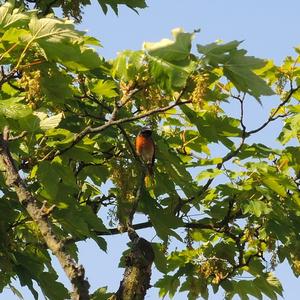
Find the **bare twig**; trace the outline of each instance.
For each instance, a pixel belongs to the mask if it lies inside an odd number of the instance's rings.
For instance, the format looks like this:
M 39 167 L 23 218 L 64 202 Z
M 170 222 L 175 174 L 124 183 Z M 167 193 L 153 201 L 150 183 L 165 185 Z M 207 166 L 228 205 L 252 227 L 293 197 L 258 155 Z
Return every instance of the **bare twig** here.
M 276 115 L 283 106 L 290 100 L 294 93 L 300 89 L 300 86 L 299 86 L 295 88 L 291 87 L 291 89 L 285 100 L 281 102 L 269 117 L 262 125 L 257 128 L 250 131 L 246 132 L 246 135 L 249 136 L 260 131 L 266 127 L 269 123 L 274 121 L 280 117 L 281 117 L 281 115 L 277 116 Z

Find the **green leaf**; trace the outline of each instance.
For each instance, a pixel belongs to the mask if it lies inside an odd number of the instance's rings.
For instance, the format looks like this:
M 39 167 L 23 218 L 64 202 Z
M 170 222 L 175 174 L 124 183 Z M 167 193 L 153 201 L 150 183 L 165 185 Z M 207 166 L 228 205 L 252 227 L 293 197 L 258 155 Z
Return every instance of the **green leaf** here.
M 31 275 L 27 269 L 20 265 L 19 265 L 15 267 L 16 271 L 16 274 L 17 272 L 18 276 L 21 286 L 27 286 L 30 291 L 32 294 L 35 300 L 38 300 L 38 292 L 34 289 L 33 284 L 33 282 L 31 278 Z
M 98 2 L 100 5 L 104 13 L 106 14 L 108 10 L 108 6 L 110 6 L 116 14 L 117 16 L 118 14 L 118 5 L 125 5 L 136 12 L 138 11 L 135 9 L 139 8 L 142 9 L 147 7 L 145 0 L 98 0 Z
M 237 41 L 233 41 L 224 45 L 216 43 L 203 46 L 197 44 L 198 51 L 203 54 L 207 63 L 214 67 L 222 67 L 224 74 L 235 86 L 238 90 L 249 94 L 253 96 L 258 100 L 261 95 L 274 95 L 273 91 L 262 78 L 255 74 L 254 70 L 262 68 L 266 65 L 267 61 L 262 60 L 251 56 L 246 56 L 247 51 L 237 49 L 241 42 Z
M 42 40 L 38 42 L 43 49 L 46 57 L 49 61 L 57 61 L 68 68 L 72 70 L 77 72 L 90 70 L 95 69 L 101 66 L 102 62 L 101 58 L 99 56 L 93 49 L 73 43 L 69 42 L 64 42 L 58 43 L 55 41 Z
M 64 39 L 69 38 L 77 38 L 81 35 L 74 30 L 74 25 L 67 21 L 62 21 L 58 19 L 49 17 L 39 19 L 34 16 L 30 20 L 29 24 L 29 28 L 31 35 L 32 33 L 32 38 L 35 42 L 39 42 L 44 39 L 50 41 L 54 42 L 58 42 Z
M 272 210 L 267 204 L 261 201 L 257 200 L 252 200 L 250 201 L 244 205 L 243 206 L 243 210 L 245 214 L 249 213 L 254 214 L 256 217 L 260 217 L 261 215 L 265 215 L 270 213 Z
M 61 113 L 48 117 L 48 115 L 46 113 L 39 111 L 32 113 L 40 119 L 39 125 L 42 130 L 46 130 L 50 129 L 55 128 L 58 126 L 62 119 L 63 118 L 63 114 Z
M 91 296 L 91 300 L 109 300 L 107 299 L 113 295 L 114 294 L 110 293 L 107 293 L 107 287 L 101 287 L 97 289 Z
M 59 128 L 55 128 L 53 129 L 48 129 L 45 134 L 48 139 L 47 141 L 47 145 L 51 147 L 55 147 L 56 148 L 61 145 L 61 146 L 66 147 L 66 145 L 71 143 L 74 139 L 74 134 L 71 132 L 65 129 Z
M 181 88 L 185 86 L 187 78 L 188 78 L 192 70 L 191 65 L 183 66 L 179 66 L 169 62 L 153 56 L 148 56 L 150 71 L 151 75 L 155 80 L 161 87 L 163 89 L 171 90 L 172 87 L 177 88 Z
M 235 246 L 233 242 L 220 242 L 219 244 L 218 242 L 214 248 L 213 247 L 212 254 L 215 254 L 216 257 L 223 259 L 227 261 L 231 264 L 234 265 L 235 263 L 235 250 L 236 252 Z
M 274 191 L 279 195 L 283 197 L 286 197 L 287 195 L 286 189 L 285 189 L 284 185 L 281 184 L 276 177 L 274 177 L 270 174 L 265 174 L 261 179 L 265 186 L 269 187 L 270 189 Z
M 161 244 L 156 243 L 152 243 L 152 247 L 154 251 L 154 258 L 155 256 L 154 263 L 155 265 L 158 270 L 163 273 L 167 273 L 168 269 L 167 268 L 167 259 L 162 250 L 163 245 Z
M 195 276 L 187 276 L 185 283 L 184 281 L 180 289 L 180 292 L 185 291 L 189 292 L 188 293 L 188 300 L 195 300 L 199 299 L 199 296 L 200 294 L 202 298 L 206 300 L 208 300 L 209 295 L 206 283 L 201 277 L 199 278 L 198 278 Z
M 60 180 L 60 178 L 57 173 L 55 167 L 54 169 L 50 162 L 44 161 L 39 164 L 38 169 L 36 175 L 39 181 L 42 185 L 46 193 L 50 199 L 55 199 L 58 189 L 58 184 Z
M 15 119 L 24 118 L 30 115 L 31 113 L 31 109 L 26 105 L 19 103 L 21 101 L 25 98 L 21 97 L 15 97 L 10 99 L 2 100 L 0 102 L 0 114 L 8 118 Z
M 152 43 L 150 42 L 145 42 L 143 46 L 144 50 L 146 50 L 149 55 L 156 57 L 169 62 L 176 62 L 185 61 L 189 57 L 191 49 L 191 45 L 193 34 L 189 33 L 185 33 L 181 28 L 172 29 L 172 33 L 174 40 L 164 39 L 159 42 Z
M 44 193 L 43 195 L 46 196 L 50 200 L 54 200 L 57 198 L 58 192 L 60 186 L 68 186 L 73 188 L 77 187 L 76 182 L 74 175 L 72 171 L 68 166 L 63 164 L 59 158 L 57 158 L 51 162 L 51 163 L 47 161 L 43 161 L 39 163 L 36 175 L 39 181 L 43 187 Z
M 58 205 L 57 205 L 60 209 L 55 212 L 55 216 L 58 221 L 62 224 L 64 229 L 75 237 L 79 238 L 84 239 L 88 237 L 92 237 L 93 233 L 91 233 L 89 226 L 86 219 L 81 215 L 81 210 L 77 207 L 75 207 L 76 203 L 74 199 L 68 199 L 70 200 L 62 199 L 65 201 L 69 201 L 68 206 L 63 209 L 63 208 Z
M 42 272 L 39 276 L 39 280 L 38 282 L 41 287 L 42 290 L 49 299 L 58 300 L 64 300 L 69 298 L 69 293 L 62 283 L 58 282 L 57 281 L 58 277 L 56 274 L 48 272 Z
M 157 164 L 161 172 L 159 174 L 157 171 L 157 179 L 160 180 L 159 185 L 163 185 L 170 188 L 175 184 L 181 187 L 184 192 L 187 196 L 191 196 L 196 192 L 197 188 L 192 184 L 193 180 L 191 175 L 186 169 L 186 167 L 178 154 L 173 150 L 171 145 L 170 145 L 165 141 L 158 137 L 156 139 L 157 148 L 157 152 L 156 156 L 159 161 L 168 161 L 168 164 Z
M 206 170 L 201 172 L 197 175 L 196 179 L 199 181 L 203 180 L 204 179 L 208 179 L 206 178 L 210 179 L 214 178 L 224 173 L 222 172 L 224 171 L 217 169 L 208 169 Z
M 290 141 L 292 139 L 294 139 L 298 137 L 300 130 L 300 113 L 297 113 L 292 116 L 288 118 L 285 119 L 285 124 L 278 138 L 279 141 L 284 145 Z
M 126 50 L 124 51 L 118 54 L 118 55 L 116 59 L 112 61 L 112 68 L 111 72 L 113 77 L 118 77 L 123 80 L 125 81 L 134 80 L 145 66 L 144 59 L 145 61 L 145 55 L 143 51 L 134 51 Z
M 268 274 L 258 277 L 253 281 L 254 285 L 261 290 L 261 292 L 271 299 L 277 300 L 278 299 L 277 295 L 278 293 L 281 297 L 282 296 L 282 292 L 283 290 L 281 285 L 277 278 L 271 273 L 268 273 Z
M 263 144 L 259 143 L 260 144 L 254 144 L 250 145 L 244 144 L 244 145 L 241 150 L 238 154 L 238 156 L 240 159 L 244 159 L 250 157 L 264 158 L 268 158 L 270 155 L 271 154 L 275 154 L 280 153 L 278 151 L 267 146 Z
M 105 252 L 107 252 L 107 243 L 104 238 L 103 238 L 99 236 L 98 236 L 92 232 L 90 234 L 91 239 L 92 237 L 95 242 L 96 242 L 100 249 L 104 251 Z
M 231 150 L 234 146 L 233 142 L 227 137 L 235 137 L 241 135 L 241 131 L 238 127 L 239 121 L 236 119 L 221 115 L 219 116 L 214 113 L 207 111 L 197 112 L 193 110 L 187 105 L 182 105 L 180 108 L 184 113 L 187 117 L 190 123 L 197 127 L 199 134 L 201 138 L 205 138 L 206 143 L 208 142 L 212 142 L 216 143 L 221 142 L 225 146 Z
M 262 291 L 257 287 L 253 281 L 249 280 L 242 280 L 238 281 L 233 281 L 232 290 L 233 291 L 226 294 L 226 299 L 230 299 L 232 298 L 234 294 L 236 294 L 243 300 L 249 299 L 249 295 L 253 296 L 258 299 L 262 300 Z
M 90 90 L 98 95 L 103 96 L 108 98 L 112 98 L 118 96 L 118 94 L 116 91 L 116 86 L 115 82 L 111 81 L 98 80 L 98 81 L 95 86 Z
M 178 277 L 166 275 L 164 275 L 164 277 L 156 282 L 154 286 L 160 288 L 159 295 L 160 297 L 164 297 L 169 294 L 170 298 L 173 298 L 180 284 Z
M 149 216 L 152 223 L 158 235 L 163 241 L 167 241 L 169 236 L 173 236 L 180 241 L 182 241 L 181 237 L 173 230 L 171 228 L 175 229 L 182 226 L 182 220 L 175 216 L 176 215 L 171 214 L 166 210 L 160 209 L 151 197 L 145 191 L 141 197 L 142 201 L 142 204 L 145 211 Z
M 10 43 L 19 43 L 20 41 L 24 41 L 30 37 L 30 32 L 24 29 L 12 27 L 5 31 L 5 32 L 3 36 L 2 37 L 2 41 L 6 41 Z
M 23 25 L 29 20 L 29 16 L 21 11 L 21 9 L 18 9 L 14 8 L 14 1 L 10 0 L 11 1 L 5 1 L 5 2 L 0 8 L 0 26 L 1 30 L 2 28 L 6 30 L 10 27 L 13 26 L 17 27 L 18 24 L 19 26 Z
M 196 67 L 196 66 L 190 59 L 191 42 L 193 34 L 183 32 L 183 30 L 178 28 L 171 31 L 174 37 L 174 41 L 165 39 L 157 43 L 144 43 L 144 49 L 147 54 L 147 58 L 149 62 L 150 70 L 151 75 L 162 88 L 169 90 L 173 88 L 181 88 L 185 86 L 187 79 Z
M 253 96 L 258 100 L 260 96 L 265 95 L 274 95 L 273 90 L 267 85 L 265 81 L 255 74 L 247 65 L 247 61 L 245 62 L 245 59 L 243 55 L 234 58 L 224 66 L 224 74 L 235 86 L 238 90 L 249 94 Z M 249 56 L 247 60 L 251 59 Z M 253 58 L 254 61 L 257 58 Z M 245 67 L 244 64 L 245 63 Z
M 102 221 L 91 209 L 90 207 L 86 206 L 81 206 L 80 208 L 80 212 L 82 216 L 85 220 L 92 230 L 96 231 L 107 232 L 107 230 Z
M 204 54 L 206 59 L 209 64 L 216 67 L 217 66 L 221 63 L 225 61 L 227 57 L 226 53 L 228 53 L 236 49 L 243 42 L 241 41 L 231 41 L 231 42 L 224 44 L 217 43 L 213 43 L 205 45 L 201 45 L 199 44 L 197 45 L 197 49 L 199 53 Z
M 65 103 L 67 98 L 68 99 L 73 97 L 73 92 L 71 88 L 72 80 L 73 80 L 71 76 L 55 66 L 45 63 L 45 68 L 42 68 L 41 73 L 41 89 L 42 93 L 46 96 L 49 101 L 56 103 Z
M 29 27 L 32 37 L 29 43 L 37 42 L 43 50 L 44 55 L 48 60 L 60 62 L 62 64 L 73 70 L 80 71 L 84 71 L 96 68 L 100 66 L 102 61 L 99 56 L 94 50 L 83 45 L 84 40 L 82 37 L 82 33 L 74 29 L 74 25 L 67 21 L 63 21 L 53 18 L 48 17 L 43 19 L 32 18 L 29 24 Z
M 97 165 L 93 166 L 92 165 L 84 168 L 83 169 L 80 173 L 80 176 L 85 179 L 89 177 L 96 185 L 99 185 L 106 182 L 108 180 L 109 176 L 109 172 L 107 168 L 105 166 L 101 166 Z

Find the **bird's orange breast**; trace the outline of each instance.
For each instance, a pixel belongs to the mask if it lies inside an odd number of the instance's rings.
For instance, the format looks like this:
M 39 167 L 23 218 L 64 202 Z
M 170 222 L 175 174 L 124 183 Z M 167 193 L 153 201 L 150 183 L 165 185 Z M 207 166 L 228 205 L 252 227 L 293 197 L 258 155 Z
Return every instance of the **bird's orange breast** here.
M 153 158 L 154 152 L 154 145 L 151 137 L 147 137 L 140 135 L 138 135 L 136 139 L 136 150 L 137 154 L 143 158 L 146 162 L 151 162 Z

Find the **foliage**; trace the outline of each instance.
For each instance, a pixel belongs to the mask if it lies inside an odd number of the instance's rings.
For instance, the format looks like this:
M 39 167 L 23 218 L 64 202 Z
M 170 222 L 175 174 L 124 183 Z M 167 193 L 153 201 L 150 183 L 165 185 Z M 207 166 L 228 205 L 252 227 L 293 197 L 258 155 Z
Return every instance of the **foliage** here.
M 28 8 L 33 6 L 35 8 L 39 9 L 42 15 L 45 15 L 53 12 L 53 8 L 61 8 L 64 16 L 67 17 L 72 17 L 75 21 L 79 22 L 82 20 L 83 10 L 84 7 L 92 4 L 90 0 L 55 0 L 57 1 L 49 0 L 42 0 L 44 1 L 36 0 L 16 0 L 16 6 L 24 5 Z M 113 10 L 117 16 L 119 12 L 119 7 L 123 5 L 131 9 L 137 13 L 139 9 L 143 9 L 147 7 L 145 0 L 98 0 L 99 5 L 104 13 L 107 14 L 109 7 Z
M 166 39 L 156 43 L 145 43 L 142 51 L 123 51 L 113 61 L 106 61 L 93 50 L 100 42 L 76 30 L 71 22 L 50 15 L 43 17 L 37 16 L 37 12 L 15 7 L 10 0 L 0 7 L 0 47 L 1 75 L 0 128 L 10 128 L 9 150 L 16 166 L 28 189 L 43 209 L 56 235 L 62 241 L 68 240 L 66 251 L 77 261 L 76 241 L 94 238 L 101 250 L 106 251 L 104 235 L 118 233 L 101 220 L 99 212 L 108 211 L 112 215 L 111 226 L 117 216 L 125 229 L 135 212 L 142 213 L 150 222 L 144 223 L 145 227 L 153 226 L 161 242 L 153 244 L 156 268 L 164 275 L 156 284 L 161 296 L 172 295 L 179 291 L 188 291 L 188 299 L 208 298 L 210 285 L 215 293 L 221 289 L 225 291 L 227 300 L 236 295 L 245 300 L 251 295 L 261 300 L 263 294 L 272 299 L 282 294 L 282 286 L 272 273 L 277 263 L 287 259 L 296 277 L 300 272 L 299 239 L 300 189 L 300 91 L 299 48 L 295 57 L 288 57 L 281 66 L 247 55 L 238 41 L 197 46 L 198 53 L 191 53 L 194 34 L 175 28 L 172 40 Z M 69 298 L 67 289 L 59 282 L 43 237 L 37 225 L 17 199 L 15 192 L 5 180 L 6 166 L 2 164 L 0 214 L 0 291 L 8 286 L 15 290 L 10 281 L 16 277 L 30 289 L 35 299 L 39 297 L 33 283 L 37 283 L 47 298 L 56 300 Z M 150 189 L 141 188 L 141 163 L 134 151 L 134 139 L 140 128 L 146 124 L 152 125 L 156 147 L 155 182 Z M 244 125 L 245 101 L 271 101 L 264 96 L 272 96 L 274 106 L 265 122 L 250 130 Z M 282 120 L 278 140 L 282 145 L 276 149 L 269 145 L 251 142 L 252 138 L 275 120 Z M 117 4 L 124 4 L 134 9 L 145 7 L 145 1 L 98 1 L 104 11 L 110 6 L 117 12 Z M 224 112 L 224 104 L 239 108 L 241 114 L 237 117 Z M 101 288 L 93 294 L 92 299 L 106 299 L 106 288 Z M 170 250 L 175 239 L 181 246 L 176 250 Z M 216 148 L 220 149 L 216 157 L 212 154 Z M 83 5 L 90 1 L 77 1 Z M 250 277 L 246 280 L 240 278 L 245 275 Z M 132 228 L 142 228 L 140 223 Z

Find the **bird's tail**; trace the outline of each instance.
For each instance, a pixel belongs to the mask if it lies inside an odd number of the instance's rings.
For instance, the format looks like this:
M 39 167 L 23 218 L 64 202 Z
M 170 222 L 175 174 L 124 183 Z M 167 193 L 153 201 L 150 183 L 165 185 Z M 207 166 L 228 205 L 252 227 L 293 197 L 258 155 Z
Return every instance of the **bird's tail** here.
M 155 187 L 154 186 L 154 174 L 153 165 L 154 164 L 151 163 L 147 164 L 147 172 L 145 178 L 145 183 L 146 187 L 151 188 Z

